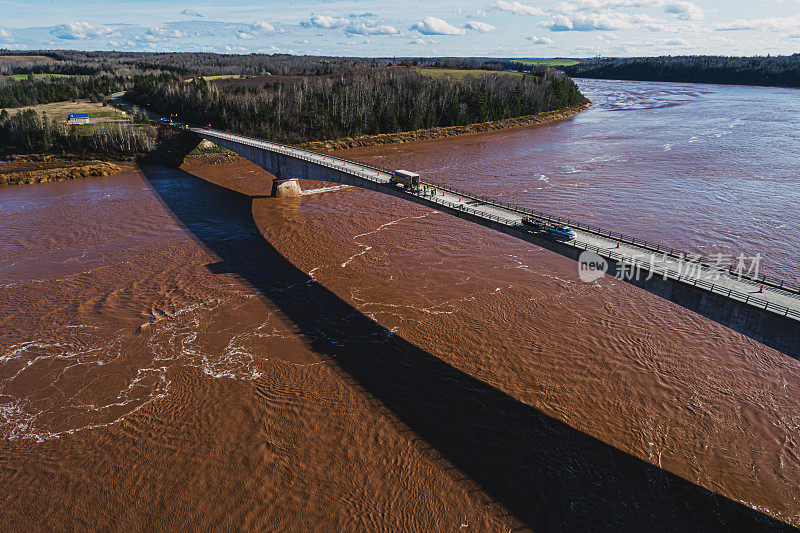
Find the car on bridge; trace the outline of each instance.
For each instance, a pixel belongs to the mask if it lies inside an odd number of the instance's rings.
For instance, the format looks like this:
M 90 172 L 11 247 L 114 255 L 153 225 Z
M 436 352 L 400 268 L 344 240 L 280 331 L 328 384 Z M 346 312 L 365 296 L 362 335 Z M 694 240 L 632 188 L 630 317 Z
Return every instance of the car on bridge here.
M 545 231 L 547 236 L 555 240 L 568 241 L 573 239 L 577 236 L 574 230 L 568 226 L 560 224 L 549 224 L 545 226 Z

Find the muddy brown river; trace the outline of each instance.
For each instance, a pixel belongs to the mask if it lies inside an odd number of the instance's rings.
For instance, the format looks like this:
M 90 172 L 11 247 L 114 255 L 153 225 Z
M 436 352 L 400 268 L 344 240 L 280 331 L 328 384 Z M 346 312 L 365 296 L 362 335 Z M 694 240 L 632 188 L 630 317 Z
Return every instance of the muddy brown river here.
M 712 529 L 775 529 L 800 524 L 800 362 L 665 300 L 613 279 L 582 283 L 575 263 L 532 245 L 423 207 L 365 190 L 305 181 L 300 199 L 271 199 L 269 175 L 246 161 L 226 164 L 134 167 L 109 178 L 0 188 L 0 522 L 4 530 L 101 529 L 437 530 Z M 798 282 L 796 252 L 800 243 L 800 141 L 797 92 L 790 89 L 581 80 L 582 91 L 596 103 L 590 110 L 557 124 L 444 140 L 349 150 L 344 155 L 383 166 L 414 170 L 430 179 L 695 252 L 759 255 L 764 272 Z

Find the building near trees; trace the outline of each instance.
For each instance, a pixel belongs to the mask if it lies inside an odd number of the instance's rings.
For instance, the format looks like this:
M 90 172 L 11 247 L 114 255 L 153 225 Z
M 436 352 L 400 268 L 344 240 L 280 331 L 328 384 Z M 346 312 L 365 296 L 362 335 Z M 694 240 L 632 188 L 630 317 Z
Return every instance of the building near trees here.
M 69 114 L 67 122 L 69 124 L 90 124 L 90 119 L 88 113 L 76 113 L 74 114 Z

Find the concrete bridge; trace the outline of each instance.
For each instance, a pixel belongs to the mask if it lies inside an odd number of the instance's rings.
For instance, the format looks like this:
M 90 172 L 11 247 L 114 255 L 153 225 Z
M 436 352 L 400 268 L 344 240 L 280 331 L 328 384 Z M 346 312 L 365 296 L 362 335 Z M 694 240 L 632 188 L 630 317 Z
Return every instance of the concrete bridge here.
M 577 261 L 584 275 L 590 277 L 604 272 L 698 313 L 795 358 L 800 358 L 800 286 L 727 268 L 707 259 L 692 256 L 668 247 L 481 197 L 443 185 L 422 181 L 417 189 L 399 187 L 390 181 L 393 171 L 345 159 L 281 144 L 205 128 L 175 124 L 245 158 L 277 177 L 272 190 L 278 194 L 299 192 L 296 179 L 320 180 L 369 189 L 423 205 L 513 236 Z M 534 225 L 567 224 L 576 232 L 575 238 L 567 241 L 553 239 Z M 534 224 L 523 224 L 524 217 Z

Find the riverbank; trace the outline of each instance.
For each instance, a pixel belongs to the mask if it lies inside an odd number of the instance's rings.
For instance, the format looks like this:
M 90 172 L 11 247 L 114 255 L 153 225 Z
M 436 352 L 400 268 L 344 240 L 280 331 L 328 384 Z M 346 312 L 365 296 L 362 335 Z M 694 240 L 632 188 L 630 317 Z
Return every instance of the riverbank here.
M 423 140 L 428 140 L 475 134 L 507 129 L 552 123 L 574 115 L 591 107 L 592 103 L 588 102 L 578 106 L 573 106 L 563 109 L 501 120 L 458 126 L 439 127 L 403 132 L 383 134 L 368 135 L 323 141 L 313 141 L 300 144 L 298 147 L 321 151 L 332 151 L 351 148 L 405 143 Z
M 0 163 L 0 185 L 17 185 L 81 179 L 92 177 L 106 177 L 120 172 L 121 168 L 115 164 L 94 159 L 74 159 L 67 157 L 63 158 L 44 154 L 42 155 L 20 156 L 10 156 L 8 160 Z
M 406 143 L 415 141 L 440 139 L 552 123 L 574 115 L 591 107 L 591 102 L 582 105 L 525 116 L 468 125 L 431 128 L 397 133 L 369 135 L 303 143 L 297 146 L 320 151 L 332 151 L 350 148 Z M 112 163 L 95 159 L 78 159 L 77 156 L 44 154 L 8 155 L 6 161 L 0 162 L 0 185 L 17 185 L 110 176 L 120 171 L 120 167 Z M 241 158 L 236 154 L 205 141 L 189 154 L 185 159 L 195 164 L 214 164 L 229 163 Z

